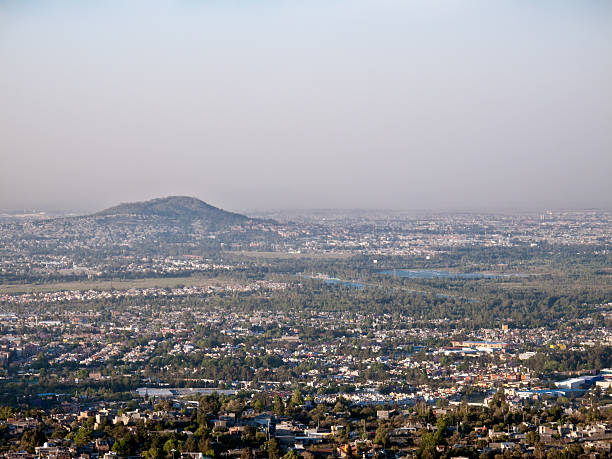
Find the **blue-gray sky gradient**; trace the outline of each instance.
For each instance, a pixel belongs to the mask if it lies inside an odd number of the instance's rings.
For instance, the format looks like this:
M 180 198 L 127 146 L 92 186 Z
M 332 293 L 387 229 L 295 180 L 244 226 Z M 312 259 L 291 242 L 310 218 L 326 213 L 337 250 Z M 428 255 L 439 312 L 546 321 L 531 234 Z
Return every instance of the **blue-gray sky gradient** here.
M 191 195 L 226 208 L 364 208 L 431 209 L 612 207 L 612 1 L 371 0 L 246 1 L 0 0 L 0 206 L 95 210 L 121 202 L 177 194 Z

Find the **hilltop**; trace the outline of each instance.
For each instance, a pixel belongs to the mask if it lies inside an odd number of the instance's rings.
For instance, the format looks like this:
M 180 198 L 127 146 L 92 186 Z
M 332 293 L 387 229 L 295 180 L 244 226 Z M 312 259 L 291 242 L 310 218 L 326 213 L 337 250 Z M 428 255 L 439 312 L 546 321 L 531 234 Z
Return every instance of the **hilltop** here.
M 95 214 L 92 216 L 119 217 L 129 216 L 148 217 L 162 217 L 171 219 L 188 220 L 203 220 L 210 223 L 221 224 L 237 224 L 246 222 L 250 219 L 243 215 L 222 210 L 196 198 L 184 196 L 171 196 L 142 202 L 124 203 L 109 208 Z
M 22 243 L 19 248 L 20 254 L 45 252 L 54 256 L 72 255 L 81 263 L 121 256 L 125 257 L 164 256 L 186 254 L 192 255 L 211 256 L 226 248 L 239 249 L 249 248 L 254 245 L 261 249 L 270 250 L 280 237 L 275 229 L 276 221 L 252 218 L 218 208 L 196 198 L 183 196 L 171 196 L 140 202 L 123 203 L 89 215 L 0 223 L 0 233 L 10 234 L 10 240 L 19 241 L 25 238 L 29 241 L 26 248 Z M 9 243 L 5 236 L 4 243 Z

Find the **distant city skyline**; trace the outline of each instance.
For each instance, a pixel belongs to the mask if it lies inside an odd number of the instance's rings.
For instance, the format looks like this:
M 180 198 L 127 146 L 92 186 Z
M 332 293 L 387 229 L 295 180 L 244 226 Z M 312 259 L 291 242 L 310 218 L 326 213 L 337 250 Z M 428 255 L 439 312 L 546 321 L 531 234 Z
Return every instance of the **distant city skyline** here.
M 330 216 L 362 214 L 372 216 L 377 214 L 390 216 L 415 214 L 415 216 L 431 214 L 488 214 L 519 214 L 577 212 L 599 212 L 608 213 L 612 212 L 612 206 L 570 207 L 531 206 L 527 205 L 520 207 L 469 206 L 461 207 L 415 207 L 411 208 L 373 207 L 253 207 L 225 207 L 195 196 L 191 196 L 226 211 L 235 212 L 249 216 L 261 216 L 267 218 L 274 218 L 273 215 L 289 217 L 302 216 L 325 218 L 326 213 Z M 104 207 L 68 207 L 54 206 L 40 207 L 32 206 L 0 208 L 0 216 L 33 216 L 38 213 L 45 218 L 51 218 L 69 216 L 83 216 L 102 211 L 116 204 L 121 204 L 144 201 L 140 200 L 131 201 L 121 200 Z M 152 200 L 161 196 L 152 196 Z
M 94 2 L 40 1 L 0 1 L 0 209 L 74 210 L 85 214 L 118 204 L 172 195 L 193 196 L 218 207 L 234 211 L 280 209 L 514 210 L 612 208 L 612 3 L 556 1 L 533 2 L 348 0 L 299 2 Z

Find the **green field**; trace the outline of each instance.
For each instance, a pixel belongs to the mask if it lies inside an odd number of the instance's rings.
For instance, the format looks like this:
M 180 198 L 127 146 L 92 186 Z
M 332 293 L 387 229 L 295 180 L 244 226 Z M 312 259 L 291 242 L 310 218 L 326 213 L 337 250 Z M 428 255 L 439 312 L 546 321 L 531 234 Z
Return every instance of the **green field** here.
M 197 286 L 201 287 L 210 286 L 221 286 L 226 285 L 231 282 L 225 278 L 213 278 L 201 276 L 193 276 L 189 277 L 173 277 L 132 279 L 124 280 L 119 279 L 115 280 L 94 280 L 32 284 L 4 284 L 0 285 L 0 293 L 6 293 L 10 294 L 21 293 L 49 292 L 69 290 L 87 290 L 91 289 L 98 290 L 124 289 L 135 288 L 150 288 L 154 287 L 163 288 L 173 288 L 181 286 Z

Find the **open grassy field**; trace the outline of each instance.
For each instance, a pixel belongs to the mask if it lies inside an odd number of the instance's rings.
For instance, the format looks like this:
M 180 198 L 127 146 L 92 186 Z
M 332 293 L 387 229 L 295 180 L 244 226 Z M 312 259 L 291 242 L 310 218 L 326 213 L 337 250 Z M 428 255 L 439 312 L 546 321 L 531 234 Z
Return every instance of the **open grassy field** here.
M 67 282 L 61 282 L 38 284 L 4 284 L 0 285 L 0 293 L 6 293 L 10 294 L 19 293 L 48 292 L 70 290 L 86 290 L 90 289 L 101 290 L 160 287 L 158 288 L 173 288 L 181 286 L 218 286 L 227 285 L 231 281 L 223 278 L 214 278 L 202 276 L 193 276 L 189 277 L 173 277 L 132 279 L 122 280 L 94 280 Z

